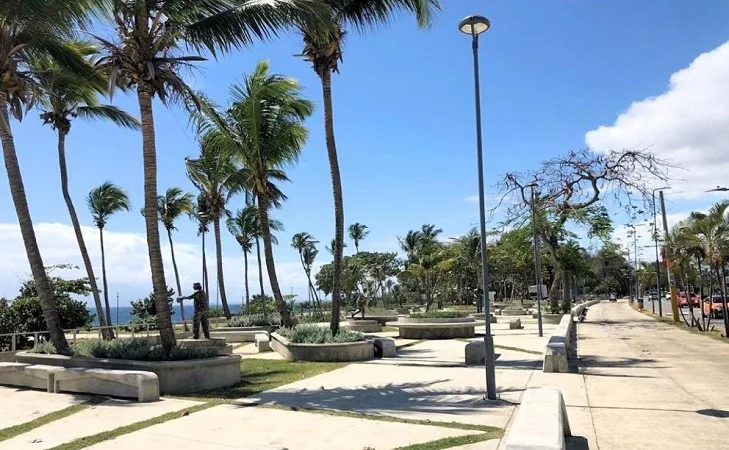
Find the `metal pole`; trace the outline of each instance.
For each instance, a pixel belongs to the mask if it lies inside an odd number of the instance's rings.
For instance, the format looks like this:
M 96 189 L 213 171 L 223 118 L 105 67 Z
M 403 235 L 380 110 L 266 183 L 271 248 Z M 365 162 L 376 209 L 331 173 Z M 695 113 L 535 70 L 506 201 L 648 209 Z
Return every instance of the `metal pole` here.
M 485 353 L 486 399 L 491 400 L 496 400 L 494 342 L 491 334 L 488 287 L 489 283 L 488 277 L 486 230 L 485 225 L 486 220 L 485 209 L 482 140 L 479 72 L 478 55 L 478 36 L 472 28 L 472 41 L 474 72 L 475 101 L 477 146 L 477 156 L 479 191 L 480 227 L 482 275 L 482 290 L 484 310 L 485 333 L 484 337 Z
M 536 230 L 536 212 L 534 186 L 533 184 L 531 187 L 531 199 L 532 225 L 534 249 L 535 271 L 537 298 L 538 333 L 539 337 L 543 337 L 543 329 L 541 305 L 541 297 L 542 299 L 541 290 L 541 265 L 537 231 Z
M 671 280 L 670 265 L 670 250 L 665 244 L 664 247 L 665 256 L 668 260 L 666 266 L 668 288 L 670 292 L 671 304 L 673 320 L 675 322 L 679 322 L 679 314 L 677 302 L 676 302 Z M 662 213 L 662 218 L 664 233 L 666 237 L 668 234 L 668 227 L 666 213 L 664 194 L 662 190 L 659 193 L 660 202 Z
M 636 301 L 639 301 L 640 293 L 640 289 L 638 273 L 638 262 L 637 239 L 637 232 L 634 227 L 633 239 L 634 237 L 634 253 L 635 269 L 634 273 L 635 281 L 635 285 Z
M 659 317 L 662 317 L 662 303 L 663 299 L 661 295 L 660 270 L 659 254 L 658 243 L 658 234 L 656 212 L 656 206 L 655 189 L 652 196 L 653 204 L 654 232 L 655 251 L 656 275 L 657 297 L 658 303 Z M 653 313 L 655 314 L 655 302 L 654 307 Z

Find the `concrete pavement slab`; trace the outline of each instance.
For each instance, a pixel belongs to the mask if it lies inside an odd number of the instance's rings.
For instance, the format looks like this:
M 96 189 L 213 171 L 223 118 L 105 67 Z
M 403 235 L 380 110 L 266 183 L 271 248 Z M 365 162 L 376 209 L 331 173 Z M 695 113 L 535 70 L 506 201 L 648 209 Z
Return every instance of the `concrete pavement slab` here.
M 416 425 L 341 417 L 313 413 L 266 408 L 240 407 L 232 405 L 222 405 L 160 424 L 105 442 L 89 447 L 94 450 L 138 448 L 173 448 L 177 450 L 219 449 L 232 448 L 250 450 L 279 450 L 285 448 L 296 450 L 361 450 L 368 447 L 383 450 L 450 437 L 480 433 L 475 431 L 453 429 L 426 425 Z
M 76 439 L 156 417 L 168 413 L 191 407 L 200 403 L 192 401 L 175 399 L 162 399 L 156 402 L 140 403 L 132 401 L 116 399 L 111 399 L 72 415 L 37 428 L 6 441 L 1 444 L 2 448 L 22 450 L 29 449 L 48 449 Z
M 28 422 L 36 419 L 44 415 L 87 401 L 91 398 L 86 395 L 56 394 L 33 390 L 27 390 L 9 387 L 0 386 L 0 404 L 2 408 L 2 414 L 0 414 L 0 429 L 6 428 Z
M 454 447 L 450 450 L 497 450 L 499 443 L 498 439 L 491 440 L 470 444 L 462 446 Z

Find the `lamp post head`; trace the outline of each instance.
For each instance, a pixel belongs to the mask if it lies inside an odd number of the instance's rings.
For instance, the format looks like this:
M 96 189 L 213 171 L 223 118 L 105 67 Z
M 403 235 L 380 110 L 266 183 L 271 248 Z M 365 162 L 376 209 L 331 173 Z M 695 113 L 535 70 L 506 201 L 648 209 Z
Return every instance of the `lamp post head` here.
M 472 15 L 467 17 L 460 21 L 458 27 L 461 32 L 468 35 L 472 36 L 476 36 L 485 32 L 491 27 L 490 22 L 487 18 L 482 16 L 476 15 Z

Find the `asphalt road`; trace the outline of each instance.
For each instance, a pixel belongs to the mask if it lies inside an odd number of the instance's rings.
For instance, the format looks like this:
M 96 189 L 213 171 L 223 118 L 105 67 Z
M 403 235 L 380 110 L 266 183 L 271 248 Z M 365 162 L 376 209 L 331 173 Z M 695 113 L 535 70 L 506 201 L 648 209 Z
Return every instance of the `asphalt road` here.
M 669 300 L 662 299 L 663 316 L 672 316 L 672 312 L 671 305 Z M 644 309 L 652 311 L 653 309 L 653 302 L 649 301 L 644 301 Z M 701 317 L 701 308 L 697 307 L 693 307 L 694 317 L 699 318 Z M 723 318 L 712 318 L 712 325 L 719 325 L 723 324 Z M 689 316 L 690 312 L 688 308 L 683 308 L 682 310 L 684 315 Z M 659 311 L 659 306 L 657 300 L 655 303 L 655 311 L 657 315 Z

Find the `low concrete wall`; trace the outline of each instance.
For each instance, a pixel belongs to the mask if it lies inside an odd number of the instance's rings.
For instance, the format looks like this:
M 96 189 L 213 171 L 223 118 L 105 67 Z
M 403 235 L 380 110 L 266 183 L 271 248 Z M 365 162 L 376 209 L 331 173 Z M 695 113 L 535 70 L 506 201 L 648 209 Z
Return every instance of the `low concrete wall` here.
M 346 322 L 341 324 L 342 329 L 346 329 L 352 331 L 356 331 L 364 333 L 374 333 L 382 331 L 382 326 L 377 320 L 373 320 L 365 319 L 354 320 L 350 318 L 346 320 Z
M 239 382 L 241 377 L 240 365 L 241 355 L 220 356 L 213 358 L 192 360 L 155 362 L 77 357 L 19 352 L 16 356 L 18 362 L 66 367 L 96 368 L 103 369 L 145 371 L 155 373 L 159 379 L 159 386 L 161 395 L 172 394 L 184 394 L 226 387 Z
M 449 319 L 424 319 L 402 318 L 397 322 L 389 322 L 387 325 L 391 327 L 397 327 L 399 330 L 399 337 L 405 339 L 439 339 L 470 338 L 475 336 L 475 327 L 481 324 L 470 317 L 465 318 Z
M 561 320 L 562 320 L 563 316 L 562 314 L 542 314 L 542 320 L 544 324 L 560 324 Z
M 0 352 L 0 362 L 15 362 L 16 360 L 16 356 L 15 358 L 16 353 L 19 353 L 16 351 L 9 351 L 5 352 Z
M 589 300 L 591 301 L 584 302 L 577 305 L 572 308 L 571 312 L 573 316 L 578 316 L 582 313 L 585 308 L 591 306 L 600 302 L 600 300 Z
M 571 432 L 565 403 L 561 391 L 547 388 L 531 388 L 524 392 L 521 403 L 503 441 L 505 450 L 566 450 L 566 443 L 565 436 L 571 436 Z
M 268 331 L 263 329 L 255 330 L 247 329 L 249 327 L 239 327 L 244 329 L 237 329 L 221 328 L 211 332 L 210 334 L 211 338 L 223 338 L 227 342 L 255 342 L 255 335 L 261 333 L 269 333 Z
M 572 335 L 574 328 L 574 323 L 571 314 L 564 314 L 558 327 L 547 343 L 543 356 L 543 372 L 554 372 L 565 373 L 569 371 L 569 359 L 573 352 L 571 348 Z
M 347 320 L 353 320 L 357 321 L 366 320 L 373 320 L 378 322 L 383 327 L 387 322 L 392 321 L 398 320 L 398 316 L 397 312 L 392 314 L 384 315 L 375 315 L 365 314 L 365 317 L 363 318 L 359 315 L 352 317 L 347 317 Z
M 314 344 L 304 344 L 292 343 L 287 339 L 277 333 L 272 333 L 271 338 L 270 345 L 272 349 L 282 355 L 286 360 L 293 361 L 337 362 L 365 361 L 374 359 L 374 342 L 370 340 L 360 342 L 348 343 Z

